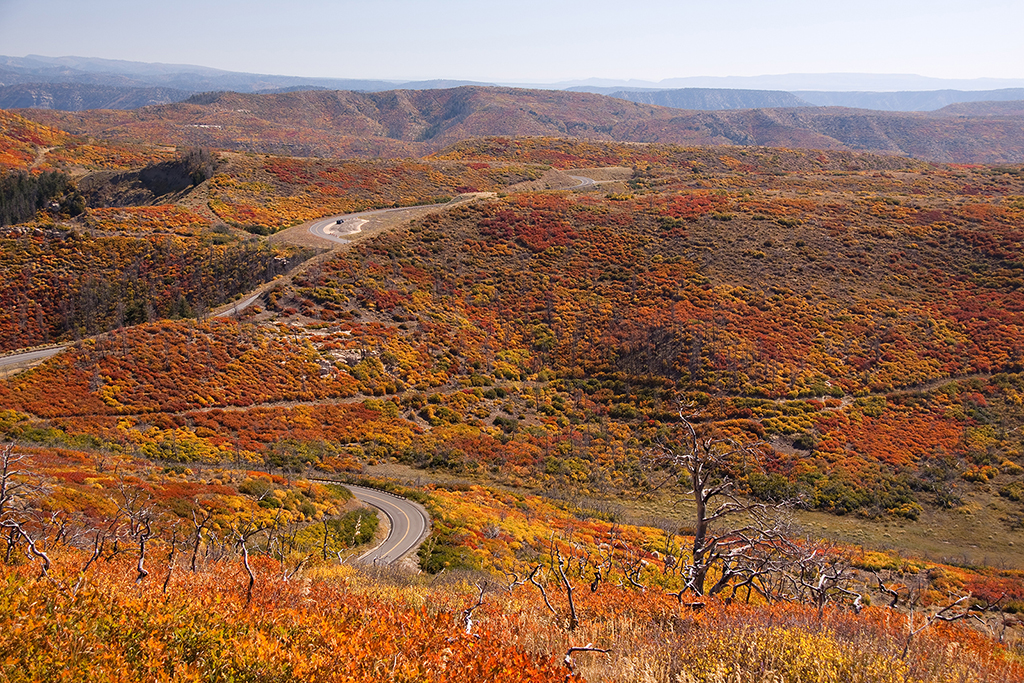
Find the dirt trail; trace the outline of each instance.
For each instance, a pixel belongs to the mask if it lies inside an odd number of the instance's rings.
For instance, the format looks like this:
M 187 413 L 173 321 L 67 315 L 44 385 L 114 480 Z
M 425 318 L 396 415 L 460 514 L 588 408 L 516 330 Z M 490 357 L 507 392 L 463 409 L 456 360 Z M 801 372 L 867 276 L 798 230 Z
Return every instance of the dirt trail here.
M 996 375 L 993 373 L 976 373 L 972 374 L 946 377 L 915 385 L 913 385 L 884 392 L 872 392 L 871 395 L 876 396 L 882 396 L 901 395 L 924 392 L 929 392 L 954 382 L 981 380 L 988 380 Z
M 996 374 L 992 373 L 975 373 L 973 374 L 945 377 L 925 382 L 884 391 L 873 391 L 861 396 L 845 395 L 839 398 L 844 407 L 852 404 L 857 398 L 868 397 L 880 397 L 901 396 L 918 393 L 925 393 L 933 391 L 955 382 L 981 380 L 985 381 L 990 379 Z M 830 398 L 829 396 L 815 397 L 816 398 Z
M 550 190 L 571 190 L 580 186 L 573 176 L 582 176 L 588 178 L 594 182 L 586 187 L 592 189 L 601 184 L 626 182 L 634 175 L 632 169 L 623 167 L 605 167 L 586 169 L 548 170 L 538 180 L 526 181 L 509 186 L 502 191 L 507 193 L 520 192 L 530 192 Z
M 37 168 L 44 161 L 46 154 L 47 154 L 57 147 L 45 147 L 43 148 L 39 148 L 35 158 L 30 166 L 30 170 Z
M 179 416 L 216 411 L 227 412 L 242 412 L 265 408 L 290 408 L 308 406 L 357 404 L 369 399 L 378 398 L 372 395 L 360 393 L 352 396 L 307 400 L 287 400 L 267 401 L 246 406 L 223 405 L 219 406 L 198 407 L 179 411 L 163 411 L 141 410 L 117 413 L 117 416 L 130 417 L 141 417 L 158 413 L 166 415 Z M 878 397 L 893 396 L 932 391 L 955 382 L 991 379 L 995 374 L 972 374 L 935 380 L 928 382 L 887 392 L 876 392 L 866 395 Z M 534 382 L 497 382 L 493 386 L 516 392 L 529 389 L 538 385 Z M 108 414 L 58 415 L 43 417 L 30 413 L 25 413 L 38 420 L 47 420 L 89 417 L 104 417 Z M 436 393 L 446 395 L 462 392 L 462 387 L 445 386 L 437 388 Z M 841 398 L 844 406 L 850 405 L 858 397 L 848 395 Z M 786 403 L 790 399 L 776 399 L 778 403 Z

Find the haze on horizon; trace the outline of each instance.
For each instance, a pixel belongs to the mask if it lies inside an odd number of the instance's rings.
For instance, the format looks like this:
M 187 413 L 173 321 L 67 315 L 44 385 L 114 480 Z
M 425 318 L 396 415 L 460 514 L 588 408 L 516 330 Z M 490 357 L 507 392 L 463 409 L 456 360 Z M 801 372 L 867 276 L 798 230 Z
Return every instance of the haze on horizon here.
M 905 0 L 861 0 L 855 13 L 846 2 L 727 0 L 717 3 L 646 0 L 631 5 L 607 0 L 554 4 L 533 0 L 512 3 L 489 0 L 375 0 L 296 0 L 285 5 L 271 0 L 179 0 L 173 3 L 138 3 L 133 0 L 99 0 L 74 4 L 61 0 L 0 0 L 0 52 L 9 55 L 79 56 L 174 64 L 194 64 L 234 71 L 297 76 L 401 80 L 455 79 L 491 82 L 548 83 L 593 77 L 653 81 L 680 77 L 813 73 L 915 74 L 937 79 L 1024 78 L 1024 41 L 1019 40 L 1019 26 L 1024 24 L 1024 4 L 1016 0 Z

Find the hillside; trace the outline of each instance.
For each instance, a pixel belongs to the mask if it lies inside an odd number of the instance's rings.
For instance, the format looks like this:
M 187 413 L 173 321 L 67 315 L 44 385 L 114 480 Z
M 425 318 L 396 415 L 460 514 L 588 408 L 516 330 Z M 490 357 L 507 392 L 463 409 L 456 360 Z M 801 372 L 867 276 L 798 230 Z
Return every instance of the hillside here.
M 673 402 L 684 399 L 705 407 L 707 421 L 772 441 L 768 479 L 749 483 L 767 497 L 788 489 L 822 510 L 913 518 L 945 505 L 934 480 L 939 449 L 959 459 L 939 469 L 962 487 L 979 476 L 1010 492 L 1019 484 L 1008 454 L 1022 450 L 1013 431 L 997 437 L 985 425 L 1018 421 L 1013 402 L 1022 365 L 1018 293 L 1022 175 L 1013 170 L 942 168 L 894 157 L 765 149 L 733 155 L 735 149 L 597 145 L 551 139 L 498 139 L 452 147 L 433 164 L 491 164 L 632 165 L 634 176 L 612 193 L 521 193 L 464 206 L 357 244 L 316 270 L 271 289 L 257 322 L 300 326 L 294 341 L 335 368 L 304 385 L 254 401 L 253 389 L 221 391 L 236 381 L 218 375 L 222 361 L 206 357 L 229 338 L 183 347 L 174 328 L 163 328 L 157 347 L 182 349 L 181 370 L 204 367 L 215 373 L 191 390 L 193 378 L 179 377 L 159 391 L 127 368 L 149 364 L 134 358 L 155 344 L 128 330 L 117 335 L 115 356 L 82 350 L 51 362 L 51 370 L 86 387 L 90 371 L 107 378 L 102 389 L 63 396 L 60 408 L 43 408 L 50 373 L 17 377 L 2 396 L 9 407 L 77 429 L 125 416 L 173 410 L 193 424 L 207 408 L 332 398 L 389 396 L 401 416 L 383 453 L 413 463 L 470 471 L 486 466 L 501 480 L 621 494 L 643 485 L 642 452 L 630 439 L 646 442 L 677 421 Z M 267 159 L 262 169 L 234 166 L 213 206 L 222 216 L 233 188 L 289 177 L 293 194 L 340 172 L 328 164 Z M 545 439 L 562 443 L 568 461 L 587 459 L 582 471 L 548 462 Z M 435 450 L 442 434 L 460 444 L 439 460 Z M 267 196 L 268 214 L 301 202 Z M 984 434 L 990 446 L 977 450 L 968 434 Z M 222 417 L 201 420 L 220 435 Z M 275 348 L 277 332 L 256 346 Z
M 193 148 L 174 153 L 150 147 L 90 143 L 0 111 L 0 165 L 15 172 L 0 176 L 0 248 L 4 257 L 0 261 L 0 351 L 51 343 L 160 317 L 199 316 L 287 270 L 311 255 L 305 246 L 270 245 L 258 238 L 321 216 L 384 207 L 442 204 L 463 193 L 494 191 L 540 178 L 546 171 L 537 164 L 466 164 L 456 161 L 329 161 L 214 152 Z M 48 196 L 35 191 L 31 179 L 46 179 Z M 17 208 L 22 218 L 10 220 Z
M 982 128 L 976 119 L 800 109 L 692 114 L 583 94 L 460 88 L 373 94 L 322 91 L 261 96 L 224 93 L 132 112 L 22 112 L 66 129 L 0 111 L 4 198 L 52 184 L 32 217 L 0 230 L 0 343 L 6 350 L 61 339 L 68 348 L 22 373 L 5 367 L 0 378 L 0 520 L 10 552 L 0 558 L 0 676 L 6 680 L 180 680 L 739 681 L 792 681 L 1024 681 L 1024 422 L 1024 166 L 951 164 L 839 149 L 620 143 L 569 136 L 666 135 L 682 120 L 701 122 L 687 134 L 829 142 L 841 134 L 865 144 L 923 144 L 899 126 Z M 347 481 L 414 498 L 430 513 L 431 533 L 411 561 L 422 573 L 359 564 L 356 558 L 388 529 L 337 485 Z M 313 239 L 306 223 L 375 208 L 420 206 L 415 217 L 359 225 L 342 243 Z M 364 150 L 374 147 L 436 152 L 398 160 L 271 155 L 265 149 Z M 207 315 L 216 304 L 241 299 L 258 287 L 254 304 L 223 318 Z M 470 131 L 495 129 L 558 133 L 463 139 Z
M 1016 163 L 1024 160 L 1024 133 L 1018 116 L 950 117 L 831 108 L 764 109 L 708 112 L 687 112 L 592 94 L 468 86 L 454 89 L 360 93 L 345 91 L 312 91 L 265 95 L 210 93 L 196 96 L 185 102 L 126 111 L 63 112 L 44 110 L 19 110 L 26 118 L 76 134 L 120 142 L 158 141 L 165 144 L 192 145 L 299 155 L 374 157 L 423 155 L 458 141 L 483 136 L 563 136 L 594 140 L 701 145 L 776 146 L 792 148 L 869 150 L 942 162 L 969 163 Z
M 1012 101 L 984 101 L 955 104 L 947 106 L 933 113 L 934 116 L 981 117 L 1011 117 L 1016 118 L 1024 116 L 1024 98 Z
M 124 87 L 70 84 L 28 83 L 0 86 L 0 109 L 15 109 L 34 108 L 73 111 L 100 109 L 135 109 L 143 106 L 181 101 L 190 96 L 189 92 L 172 88 Z

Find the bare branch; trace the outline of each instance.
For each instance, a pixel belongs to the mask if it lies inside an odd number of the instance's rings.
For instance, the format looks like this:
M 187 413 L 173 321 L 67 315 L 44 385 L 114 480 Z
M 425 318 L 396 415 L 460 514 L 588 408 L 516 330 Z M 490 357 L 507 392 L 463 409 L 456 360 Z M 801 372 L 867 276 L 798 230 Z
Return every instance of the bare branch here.
M 562 663 L 568 668 L 570 674 L 575 673 L 575 666 L 571 656 L 578 652 L 594 652 L 607 654 L 611 652 L 611 649 L 606 649 L 594 647 L 592 643 L 589 643 L 585 646 L 580 647 L 578 646 L 570 647 L 567 651 Z
M 930 616 L 925 617 L 922 625 L 916 629 L 911 628 L 906 639 L 904 648 L 901 655 L 901 659 L 906 659 L 913 638 L 937 621 L 950 622 L 954 622 L 963 619 L 974 619 L 984 624 L 980 617 L 968 611 L 955 611 L 958 606 L 972 597 L 969 592 L 948 605 L 944 607 L 934 614 Z
M 284 570 L 283 577 L 284 582 L 288 582 L 290 578 L 292 578 L 297 575 L 304 565 L 310 560 L 312 556 L 310 553 L 301 558 L 299 561 L 290 572 Z M 282 558 L 282 563 L 285 561 Z
M 876 579 L 879 589 L 890 597 L 890 601 L 888 607 L 894 609 L 897 607 L 899 598 L 899 593 L 890 587 L 886 586 L 877 572 L 873 572 L 873 574 Z
M 194 574 L 196 571 L 196 563 L 202 537 L 202 533 L 207 526 L 213 515 L 213 510 L 199 507 L 198 501 L 195 501 L 196 505 L 191 511 L 194 538 L 193 549 L 190 562 L 190 569 Z M 201 518 L 197 517 L 196 507 L 203 511 Z
M 568 630 L 573 631 L 578 625 L 578 618 L 573 597 L 574 588 L 565 574 L 563 558 L 557 548 L 553 546 L 557 559 L 558 567 L 560 576 L 566 591 L 569 608 Z
M 486 584 L 486 582 L 478 583 L 479 593 L 476 603 L 462 612 L 462 619 L 466 634 L 470 636 L 472 628 L 472 615 L 473 611 L 482 605 Z
M 535 577 L 539 570 L 541 569 L 542 565 L 537 565 L 526 579 L 532 584 L 537 587 L 541 594 L 545 604 L 551 613 L 557 615 L 557 613 L 550 603 L 543 585 L 538 582 Z

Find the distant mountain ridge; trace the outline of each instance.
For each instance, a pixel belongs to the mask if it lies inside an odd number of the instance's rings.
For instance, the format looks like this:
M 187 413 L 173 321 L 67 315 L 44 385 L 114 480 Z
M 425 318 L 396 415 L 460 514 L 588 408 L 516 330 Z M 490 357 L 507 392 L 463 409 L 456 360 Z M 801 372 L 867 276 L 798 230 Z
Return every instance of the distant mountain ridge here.
M 325 79 L 240 73 L 193 65 L 169 65 L 70 57 L 54 58 L 31 56 L 23 58 L 0 57 L 0 83 L 7 85 L 23 83 L 74 83 L 118 87 L 158 87 L 171 88 L 193 92 L 223 90 L 253 92 L 297 86 L 373 90 L 394 88 L 396 84 L 391 81 L 351 79 Z
M 818 106 L 837 106 L 886 111 L 935 111 L 951 104 L 970 102 L 1012 101 L 1024 100 L 1024 88 L 1006 88 L 997 90 L 979 91 L 949 90 L 919 91 L 873 92 L 797 91 L 792 94 L 811 104 Z
M 422 156 L 468 138 L 496 136 L 553 136 L 607 141 L 672 143 L 690 146 L 723 145 L 874 151 L 941 162 L 974 163 L 1024 163 L 1024 118 L 1008 107 L 1001 111 L 986 107 L 983 117 L 948 113 L 897 113 L 841 108 L 806 107 L 720 111 L 690 111 L 647 105 L 600 95 L 559 91 L 466 86 L 439 90 L 397 90 L 373 93 L 342 91 L 306 91 L 275 94 L 204 93 L 181 103 L 145 107 L 129 112 L 112 110 L 74 113 L 35 109 L 18 110 L 26 118 L 73 133 L 133 142 L 154 142 L 324 157 Z
M 948 89 L 976 91 L 1024 87 L 1024 78 L 1008 79 L 979 78 L 975 79 L 949 79 L 926 77 L 910 74 L 820 73 L 793 73 L 773 75 L 713 77 L 706 76 L 663 79 L 659 81 L 592 79 L 562 82 L 548 86 L 563 89 L 607 93 L 620 90 L 631 90 L 698 88 L 775 90 L 788 92 L 809 91 L 878 92 L 913 91 L 926 91 Z
M 31 83 L 71 83 L 113 87 L 149 87 L 182 90 L 190 93 L 212 91 L 259 92 L 322 88 L 334 90 L 348 90 L 372 92 L 399 88 L 416 89 L 448 88 L 479 83 L 458 80 L 398 81 L 364 79 L 316 78 L 234 72 L 193 65 L 177 65 L 144 63 L 74 57 L 53 58 L 37 56 L 21 58 L 0 56 L 0 85 L 9 85 Z
M 97 109 L 114 109 L 129 110 L 151 105 L 183 101 L 192 94 L 188 91 L 171 88 L 149 87 L 125 87 L 63 83 L 23 83 L 14 85 L 0 86 L 0 109 L 36 108 L 69 111 L 79 111 Z
M 715 111 L 741 109 L 807 107 L 814 105 L 792 94 L 780 91 L 700 88 L 687 88 L 683 89 L 631 91 L 618 91 L 609 93 L 609 96 L 634 102 L 688 110 Z
M 1016 101 L 1003 101 L 971 102 L 952 104 L 930 114 L 934 116 L 979 117 L 1024 117 L 1024 98 Z
M 24 90 L 15 91 L 0 102 L 0 107 L 19 107 L 31 97 L 32 107 L 72 110 L 101 107 L 126 108 L 180 101 L 197 92 L 281 93 L 290 91 L 323 89 L 365 92 L 440 89 L 471 85 L 600 93 L 638 102 L 685 109 L 715 111 L 740 109 L 808 106 L 839 106 L 890 111 L 930 111 L 959 102 L 1014 100 L 1024 98 L 1024 79 L 939 79 L 899 74 L 792 74 L 749 77 L 689 77 L 651 81 L 595 79 L 548 84 L 495 83 L 445 79 L 418 81 L 301 77 L 234 72 L 194 65 L 148 63 L 79 57 L 48 57 L 32 55 L 25 57 L 0 57 L 0 86 L 32 85 L 30 97 Z M 71 94 L 70 84 L 80 86 L 76 93 Z M 89 93 L 87 86 L 97 87 L 96 93 Z M 110 88 L 128 88 L 119 94 Z M 147 94 L 137 89 L 152 88 Z

